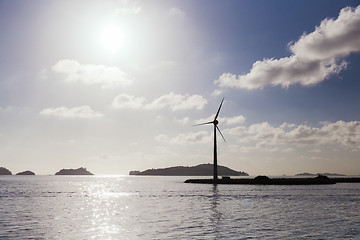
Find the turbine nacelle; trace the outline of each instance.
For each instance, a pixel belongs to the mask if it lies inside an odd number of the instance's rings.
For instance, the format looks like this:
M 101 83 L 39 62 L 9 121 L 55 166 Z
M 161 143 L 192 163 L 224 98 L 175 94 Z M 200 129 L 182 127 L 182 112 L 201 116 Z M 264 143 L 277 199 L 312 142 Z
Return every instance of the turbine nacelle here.
M 217 119 L 221 108 L 224 100 L 224 98 L 223 98 L 216 114 L 214 120 L 209 122 L 197 124 L 192 126 L 206 125 L 209 124 L 214 124 L 215 127 L 218 131 L 222 137 L 225 143 L 226 141 L 222 133 L 217 125 L 219 124 L 218 120 Z

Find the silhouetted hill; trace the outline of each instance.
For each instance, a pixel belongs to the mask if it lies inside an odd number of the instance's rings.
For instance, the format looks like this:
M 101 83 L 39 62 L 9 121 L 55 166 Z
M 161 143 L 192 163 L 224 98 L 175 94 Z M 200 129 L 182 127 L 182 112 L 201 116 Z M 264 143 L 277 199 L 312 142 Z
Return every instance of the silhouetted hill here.
M 31 171 L 25 171 L 21 172 L 15 174 L 17 175 L 35 175 L 35 173 Z
M 141 172 L 139 171 L 131 171 L 130 170 L 129 175 L 146 175 L 169 176 L 212 176 L 213 174 L 213 164 L 201 164 L 196 166 L 190 167 L 179 166 L 159 169 L 149 169 Z M 223 175 L 228 176 L 248 176 L 248 174 L 244 172 L 240 171 L 236 171 L 224 166 L 218 166 L 218 175 L 221 176 Z
M 56 175 L 95 175 L 90 172 L 85 169 L 87 168 L 80 167 L 82 168 L 74 169 L 62 169 L 58 172 L 54 174 Z
M 10 171 L 7 169 L 3 167 L 0 167 L 0 175 L 12 175 L 11 171 Z

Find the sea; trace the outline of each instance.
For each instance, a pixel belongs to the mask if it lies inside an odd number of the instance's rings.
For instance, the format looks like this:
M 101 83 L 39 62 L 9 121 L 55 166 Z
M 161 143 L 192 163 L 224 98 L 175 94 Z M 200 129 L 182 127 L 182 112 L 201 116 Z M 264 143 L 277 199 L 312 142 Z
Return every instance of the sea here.
M 332 185 L 286 186 L 246 185 L 209 185 L 182 183 L 188 178 L 184 177 L 126 176 L 0 176 L 0 239 L 59 239 L 63 240 L 100 239 L 251 239 L 360 239 L 360 183 L 339 183 Z

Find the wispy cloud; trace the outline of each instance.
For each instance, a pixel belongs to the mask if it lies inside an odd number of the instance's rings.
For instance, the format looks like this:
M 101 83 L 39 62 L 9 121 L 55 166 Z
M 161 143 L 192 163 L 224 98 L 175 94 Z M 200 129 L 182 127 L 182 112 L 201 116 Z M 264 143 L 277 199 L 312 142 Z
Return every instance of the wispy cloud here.
M 228 125 L 243 124 L 246 120 L 246 118 L 242 115 L 237 115 L 239 116 L 227 117 L 219 117 L 217 120 L 222 124 Z M 213 114 L 207 118 L 204 118 L 196 120 L 194 124 L 200 124 L 206 122 L 212 121 L 214 119 L 215 115 L 216 114 Z
M 113 107 L 118 109 L 122 108 L 135 109 L 139 109 L 139 108 L 152 110 L 168 108 L 174 111 L 193 109 L 202 109 L 207 104 L 207 100 L 203 96 L 199 95 L 191 95 L 187 94 L 183 95 L 171 92 L 171 93 L 163 95 L 149 103 L 145 103 L 145 98 L 141 97 L 137 97 L 126 94 L 121 94 L 115 97 L 112 104 Z
M 9 106 L 5 107 L 0 106 L 0 111 L 6 111 L 14 109 L 13 108 Z
M 57 117 L 62 118 L 96 118 L 103 117 L 104 115 L 91 109 L 89 106 L 82 106 L 78 107 L 70 108 L 63 106 L 61 107 L 54 108 L 49 108 L 43 109 L 40 113 L 40 115 Z
M 212 92 L 212 95 L 217 96 L 218 96 L 224 93 L 224 90 L 216 89 Z
M 155 137 L 155 140 L 166 143 L 175 144 L 182 144 L 207 143 L 211 142 L 212 138 L 211 134 L 205 131 L 201 131 L 197 132 L 192 132 L 188 133 L 180 134 L 178 136 L 171 138 L 166 135 L 159 135 Z
M 182 10 L 180 8 L 174 7 L 170 9 L 168 13 L 170 17 L 171 16 L 178 17 L 180 18 L 184 18 L 186 15 L 186 13 Z
M 173 118 L 174 122 L 181 124 L 185 124 L 184 125 L 189 123 L 190 119 L 189 117 L 185 117 L 180 119 L 174 118 L 174 120 Z
M 116 14 L 137 14 L 141 12 L 142 8 L 142 6 L 136 1 L 135 1 L 124 0 L 120 1 L 121 6 L 115 10 Z
M 229 117 L 221 117 L 217 119 L 227 125 L 243 124 L 245 122 L 246 118 L 242 115 L 237 115 L 239 116 Z
M 144 103 L 145 99 L 144 97 L 137 97 L 123 93 L 124 94 L 120 94 L 113 99 L 112 106 L 117 109 L 135 109 L 142 108 Z
M 87 84 L 100 84 L 104 88 L 110 88 L 127 85 L 132 83 L 132 80 L 122 71 L 116 67 L 111 67 L 103 65 L 82 64 L 75 60 L 65 59 L 59 61 L 51 67 L 52 71 L 66 75 L 65 80 L 69 82 L 81 82 Z
M 222 74 L 215 82 L 218 86 L 223 87 L 247 89 L 260 89 L 268 85 L 287 87 L 294 84 L 298 84 L 306 86 L 316 84 L 323 81 L 333 74 L 336 74 L 347 67 L 347 63 L 341 59 L 352 53 L 360 51 L 360 6 L 356 8 L 347 7 L 342 9 L 337 19 L 324 19 L 319 26 L 317 26 L 313 32 L 309 34 L 303 34 L 297 42 L 293 43 L 289 43 L 289 48 L 293 54 L 291 56 L 278 59 L 265 59 L 254 63 L 250 72 L 244 75 L 236 75 L 229 73 Z

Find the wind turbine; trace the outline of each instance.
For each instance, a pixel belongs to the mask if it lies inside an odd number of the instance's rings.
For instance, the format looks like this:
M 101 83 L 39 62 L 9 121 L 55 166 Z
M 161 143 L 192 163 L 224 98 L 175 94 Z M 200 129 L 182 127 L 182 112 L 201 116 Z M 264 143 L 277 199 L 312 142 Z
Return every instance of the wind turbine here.
M 221 108 L 224 100 L 224 98 L 223 98 L 218 109 L 214 119 L 214 120 L 209 122 L 193 125 L 195 126 L 211 124 L 213 124 L 214 128 L 214 144 L 213 161 L 213 179 L 216 180 L 218 179 L 217 168 L 217 145 L 216 134 L 217 130 L 218 130 L 224 141 L 225 143 L 226 141 L 218 126 L 217 126 L 219 122 L 218 121 L 217 119 Z

